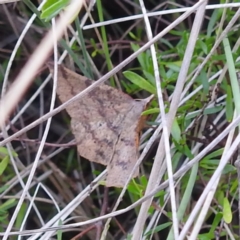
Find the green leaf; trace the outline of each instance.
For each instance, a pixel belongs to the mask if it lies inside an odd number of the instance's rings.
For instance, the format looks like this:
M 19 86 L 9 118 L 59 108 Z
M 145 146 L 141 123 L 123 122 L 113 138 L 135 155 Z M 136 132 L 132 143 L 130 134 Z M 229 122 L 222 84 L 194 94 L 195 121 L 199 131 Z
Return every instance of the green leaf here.
M 209 91 L 209 84 L 206 72 L 205 71 L 201 71 L 200 76 L 199 76 L 203 86 L 204 93 L 208 93 Z
M 219 149 L 211 153 L 205 157 L 204 158 L 201 162 L 204 161 L 215 158 L 216 157 L 218 157 L 222 155 L 223 153 L 223 148 L 222 148 L 220 149 Z
M 1 176 L 7 167 L 9 162 L 9 157 L 7 156 L 5 157 L 4 157 L 2 161 L 0 163 L 0 176 Z
M 150 126 L 158 126 L 159 124 L 159 122 L 153 121 L 146 121 L 146 124 Z
M 57 230 L 57 240 L 62 240 L 62 236 L 63 232 L 60 228 L 60 230 Z M 59 219 L 58 226 L 61 226 L 62 225 L 62 221 L 60 220 Z
M 133 32 L 129 32 L 129 36 L 133 39 L 137 41 L 139 41 L 139 40 L 135 35 Z
M 152 230 L 148 231 L 144 236 L 148 236 L 154 233 L 156 233 L 172 225 L 172 223 L 171 222 L 167 222 L 167 223 L 162 224 L 158 226 Z
M 222 190 L 218 190 L 215 195 L 216 195 L 216 198 L 219 204 L 222 205 L 223 205 L 224 196 L 224 192 Z
M 130 234 L 127 235 L 127 240 L 131 240 L 132 239 L 132 235 Z
M 57 1 L 52 0 L 48 0 L 43 7 L 43 9 L 40 17 L 42 18 L 40 19 L 45 19 L 45 21 L 49 21 L 50 20 L 54 17 L 69 4 L 70 0 L 60 0 L 56 2 Z
M 173 49 L 175 47 L 169 42 L 171 41 L 169 41 L 165 38 L 160 38 L 159 41 L 164 44 L 170 49 Z
M 146 80 L 137 74 L 131 71 L 126 71 L 123 73 L 126 78 L 134 84 L 138 86 L 138 87 L 151 93 L 154 94 L 156 93 L 156 88 L 152 85 Z
M 143 73 L 146 79 L 147 78 L 151 83 L 151 84 L 155 86 L 155 78 L 152 74 L 147 71 L 143 70 Z
M 235 171 L 235 167 L 233 165 L 229 164 L 227 164 L 224 168 L 222 172 L 222 174 L 227 174 L 236 172 Z
M 18 213 L 17 218 L 15 223 L 15 227 L 18 229 L 20 229 L 22 222 L 25 216 L 27 206 L 26 203 L 23 203 L 21 207 L 19 212 Z
M 205 40 L 204 38 L 204 41 L 200 40 L 199 41 L 199 46 L 200 44 L 202 51 L 205 52 L 203 53 L 207 55 L 208 53 L 208 49 L 206 43 L 204 42 Z
M 146 66 L 144 58 L 144 53 L 142 53 L 138 55 L 137 58 L 143 70 L 144 69 L 145 71 L 146 67 Z M 139 45 L 132 43 L 131 42 L 131 47 L 135 53 L 140 48 Z
M 3 223 L 6 219 L 7 221 L 8 215 L 7 213 L 6 213 L 2 213 L 0 216 L 0 222 Z
M 231 206 L 227 198 L 225 197 L 223 201 L 223 217 L 224 221 L 228 224 L 231 223 L 232 219 L 232 215 Z
M 3 185 L 5 186 L 1 186 L 0 189 L 0 193 L 2 193 L 7 189 L 9 188 L 9 185 Z
M 212 14 L 212 15 L 208 24 L 207 31 L 207 36 L 210 37 L 214 30 L 214 27 L 217 21 L 218 21 L 219 11 L 218 9 L 215 9 Z
M 215 235 L 211 233 L 207 233 L 203 234 L 199 234 L 197 239 L 200 240 L 210 240 L 215 239 Z
M 176 167 L 179 166 L 180 160 L 182 156 L 182 153 L 178 151 L 175 151 L 177 152 L 173 155 L 172 160 L 173 169 L 174 171 L 178 168 Z
M 9 156 L 9 154 L 8 149 L 4 147 L 0 147 L 0 159 L 2 155 L 3 156 L 6 157 L 4 156 Z M 17 157 L 18 155 L 16 152 L 12 151 L 11 152 L 13 156 L 13 157 Z
M 219 225 L 220 221 L 221 223 L 222 217 L 222 213 L 217 213 L 214 218 L 212 225 L 211 223 L 211 228 L 209 232 L 210 233 L 214 234 L 214 232 Z
M 142 186 L 145 186 L 143 187 L 146 188 L 147 187 L 148 181 L 147 177 L 145 175 L 141 175 L 143 176 L 139 177 L 139 180 Z M 144 189 L 144 190 L 145 190 L 145 189 Z
M 231 195 L 232 193 L 233 195 L 238 187 L 238 179 L 236 178 L 232 183 L 231 181 L 231 186 L 230 191 Z
M 179 72 L 181 67 L 182 61 L 177 61 L 173 62 L 170 63 L 168 62 L 165 63 L 166 67 L 167 67 L 174 71 L 175 72 Z
M 43 6 L 41 10 L 43 11 L 49 8 L 56 3 L 56 0 L 47 0 Z
M 228 84 L 227 86 L 227 90 L 226 105 L 226 117 L 228 122 L 231 122 L 233 117 L 233 100 L 231 87 Z
M 206 115 L 213 114 L 218 112 L 222 110 L 223 108 L 223 106 L 219 105 L 221 106 L 217 106 L 204 109 L 203 114 Z
M 183 147 L 183 153 L 190 159 L 192 159 L 194 157 L 191 151 L 188 146 L 188 145 L 185 144 Z
M 16 199 L 10 199 L 8 200 L 2 204 L 0 206 L 0 211 L 5 211 L 11 208 L 16 205 L 17 202 Z
M 143 189 L 144 190 L 142 185 L 135 183 L 137 182 L 133 180 L 131 181 L 130 182 L 127 188 L 127 189 L 129 192 L 130 193 L 131 193 L 139 197 L 142 197 L 143 193 Z
M 160 109 L 158 108 L 152 108 L 147 110 L 143 112 L 142 111 L 142 115 L 148 115 L 158 113 L 160 112 Z
M 173 137 L 175 140 L 175 141 L 179 142 L 181 139 L 181 130 L 175 117 L 172 125 L 171 133 Z

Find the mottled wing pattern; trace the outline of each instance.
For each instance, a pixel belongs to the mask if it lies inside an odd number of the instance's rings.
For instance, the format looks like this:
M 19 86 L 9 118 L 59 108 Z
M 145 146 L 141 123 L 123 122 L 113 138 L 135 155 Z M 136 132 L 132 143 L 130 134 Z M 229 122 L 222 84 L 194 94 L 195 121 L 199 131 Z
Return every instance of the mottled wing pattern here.
M 138 144 L 139 124 L 142 112 L 145 108 L 150 99 L 135 101 L 131 97 L 116 89 L 106 85 L 101 85 L 82 98 L 74 102 L 66 108 L 71 118 L 71 123 L 72 131 L 76 139 L 79 154 L 88 160 L 107 165 L 108 174 L 107 179 L 107 186 L 114 186 L 123 187 L 138 158 Z M 57 92 L 61 101 L 65 102 L 73 97 L 93 83 L 93 81 L 81 76 L 66 68 L 59 66 Z M 133 175 L 135 178 L 138 174 L 138 168 Z M 53 72 L 52 66 L 50 69 Z
M 138 146 L 139 148 L 139 124 L 141 124 L 141 112 L 145 109 L 146 105 L 149 101 L 140 100 L 142 101 L 134 101 L 134 105 L 131 110 L 127 113 L 125 118 L 122 124 L 123 130 L 120 134 L 114 150 L 114 154 L 111 162 L 107 165 L 108 173 L 106 184 L 108 186 L 114 186 L 123 187 L 131 173 L 135 165 L 139 155 Z M 138 176 L 139 170 L 137 167 L 132 177 Z

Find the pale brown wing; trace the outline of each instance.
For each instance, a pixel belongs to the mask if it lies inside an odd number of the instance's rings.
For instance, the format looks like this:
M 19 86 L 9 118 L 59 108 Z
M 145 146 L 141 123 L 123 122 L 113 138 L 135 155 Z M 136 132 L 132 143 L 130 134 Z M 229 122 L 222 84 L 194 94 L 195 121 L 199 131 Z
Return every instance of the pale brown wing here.
M 76 139 L 78 146 L 78 151 L 80 155 L 89 160 L 106 165 L 109 163 L 112 157 L 113 146 L 122 130 L 123 126 L 123 122 L 135 101 L 127 95 L 113 88 L 106 85 L 98 87 L 82 98 L 76 101 L 66 108 L 67 111 L 71 117 L 71 123 L 72 131 Z M 89 86 L 93 81 L 74 73 L 66 68 L 61 67 L 59 72 L 57 92 L 61 101 L 65 102 Z
M 103 164 L 108 166 L 107 186 L 114 186 L 123 187 L 138 158 L 138 129 L 142 111 L 144 110 L 150 99 L 135 101 L 131 97 L 116 89 L 106 85 L 101 85 L 82 98 L 76 101 L 66 108 L 71 118 L 71 123 L 72 131 L 76 139 L 78 146 L 77 146 L 79 154 L 88 160 Z M 70 99 L 93 83 L 94 82 L 61 66 L 59 69 L 57 93 L 61 101 L 65 102 Z M 138 176 L 138 169 L 137 169 L 133 177 Z M 50 69 L 53 72 L 52 66 Z
M 139 155 L 138 146 L 139 148 L 139 124 L 141 124 L 141 113 L 143 112 L 150 100 L 150 98 L 143 100 L 139 101 L 135 101 L 131 110 L 127 113 L 125 118 L 122 124 L 123 129 L 121 133 L 118 138 L 118 140 L 115 146 L 114 153 L 112 160 L 107 167 L 108 173 L 106 182 L 106 186 L 110 187 L 111 186 L 122 187 L 124 186 L 138 159 Z M 138 176 L 139 172 L 139 168 L 136 168 L 135 172 L 133 173 L 132 178 Z

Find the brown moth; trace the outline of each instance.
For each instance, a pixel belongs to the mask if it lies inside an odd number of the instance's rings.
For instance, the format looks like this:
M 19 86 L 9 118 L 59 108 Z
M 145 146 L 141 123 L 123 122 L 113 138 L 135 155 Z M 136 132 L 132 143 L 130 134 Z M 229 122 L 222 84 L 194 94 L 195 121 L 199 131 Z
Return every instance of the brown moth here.
M 139 134 L 142 128 L 144 122 L 144 118 L 141 114 L 151 100 L 152 96 L 146 99 L 137 101 L 133 99 L 128 95 L 108 85 L 103 84 L 96 88 L 82 98 L 69 105 L 66 109 L 71 118 L 71 127 L 77 143 L 77 147 L 79 155 L 91 161 L 102 164 L 107 166 L 107 173 L 106 186 L 123 187 L 137 160 L 139 155 L 138 149 L 139 145 Z M 93 81 L 70 70 L 62 66 L 59 66 L 57 89 L 57 93 L 60 99 L 63 103 L 70 99 L 77 94 L 91 85 Z M 138 176 L 139 170 L 138 168 L 132 177 Z M 53 73 L 53 66 L 49 65 L 51 73 Z

